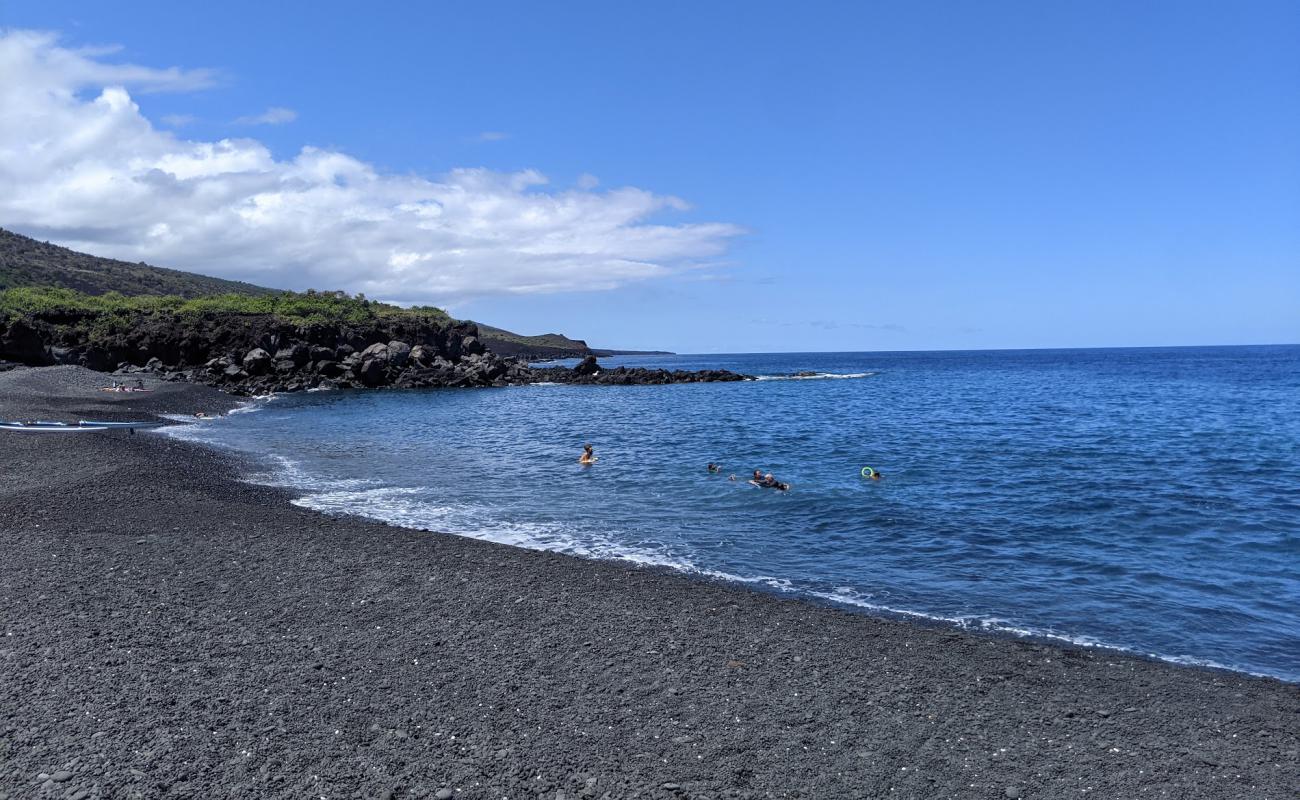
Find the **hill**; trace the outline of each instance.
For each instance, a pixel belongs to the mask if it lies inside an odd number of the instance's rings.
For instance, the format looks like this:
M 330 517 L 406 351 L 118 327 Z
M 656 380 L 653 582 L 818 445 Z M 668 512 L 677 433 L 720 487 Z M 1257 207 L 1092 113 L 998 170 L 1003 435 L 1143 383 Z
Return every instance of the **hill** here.
M 241 282 L 226 280 L 138 263 L 133 263 L 90 255 L 0 229 L 0 290 L 26 286 L 42 286 L 69 289 L 91 295 L 99 295 L 114 291 L 124 295 L 168 295 L 186 298 L 223 294 L 256 295 L 276 294 L 276 290 Z
M 297 304 L 287 296 L 294 295 L 319 315 L 324 298 L 338 293 L 312 293 L 312 298 L 269 288 L 140 263 L 134 263 L 95 256 L 38 240 L 0 228 L 0 291 L 23 287 L 36 287 L 65 289 L 92 296 L 114 293 L 128 297 L 162 297 L 187 299 L 224 297 L 212 306 L 212 310 L 248 312 L 252 310 L 228 296 L 263 297 L 280 296 L 275 306 L 280 310 Z M 534 336 L 526 336 L 479 323 L 480 339 L 491 350 L 501 355 L 537 360 L 625 354 L 634 352 L 594 349 L 584 341 L 553 333 Z M 398 312 L 394 307 L 383 306 L 385 315 L 391 318 Z M 339 313 L 345 304 L 335 304 L 328 313 Z M 58 297 L 59 304 L 71 302 L 68 297 Z M 52 298 L 43 296 L 37 302 L 48 303 Z M 347 306 L 348 313 L 355 314 L 355 306 Z M 34 302 L 33 298 L 23 297 L 22 302 Z M 176 304 L 168 300 L 169 311 Z
M 517 357 L 532 361 L 586 357 L 590 355 L 599 356 L 638 355 L 673 355 L 670 351 L 645 351 L 592 348 L 583 340 L 575 339 L 555 333 L 526 336 L 481 323 L 476 323 L 480 332 L 480 337 L 491 350 L 502 355 Z
M 530 336 L 522 335 L 481 323 L 477 323 L 481 338 L 488 347 L 495 352 L 507 356 L 515 356 L 531 360 L 583 357 L 593 352 L 585 341 L 573 339 L 561 334 L 552 333 Z

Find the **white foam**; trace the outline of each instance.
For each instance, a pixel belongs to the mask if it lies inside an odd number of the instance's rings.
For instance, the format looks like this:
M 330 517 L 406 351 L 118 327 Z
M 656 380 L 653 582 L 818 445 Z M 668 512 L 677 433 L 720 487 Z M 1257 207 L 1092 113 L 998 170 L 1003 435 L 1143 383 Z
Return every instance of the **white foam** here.
M 262 409 L 269 403 L 278 400 L 282 396 L 273 394 L 259 395 L 250 397 L 248 401 L 235 408 L 230 410 L 226 415 L 231 415 L 245 413 L 251 413 Z
M 1123 645 L 1106 642 L 1089 636 L 1066 634 L 1050 629 L 1032 627 L 996 617 L 975 615 L 941 615 L 894 607 L 872 602 L 851 587 L 837 587 L 833 592 L 808 591 L 807 594 L 838 603 L 896 616 L 901 616 L 945 623 L 964 629 L 1012 635 L 1020 638 L 1056 641 L 1079 647 L 1109 650 L 1142 656 L 1180 665 L 1204 667 L 1247 674 L 1257 677 L 1273 677 L 1264 673 L 1254 672 L 1212 660 L 1185 655 L 1174 656 L 1145 652 Z
M 809 380 L 846 379 L 857 379 L 869 377 L 878 374 L 877 372 L 862 372 L 860 373 L 817 373 L 806 375 L 763 375 L 757 376 L 756 380 L 761 381 Z

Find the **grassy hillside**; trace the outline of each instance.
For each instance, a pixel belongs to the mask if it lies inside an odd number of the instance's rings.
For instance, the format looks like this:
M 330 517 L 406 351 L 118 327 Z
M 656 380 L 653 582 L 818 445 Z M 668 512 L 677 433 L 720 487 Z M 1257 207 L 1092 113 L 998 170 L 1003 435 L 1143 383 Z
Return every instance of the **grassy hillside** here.
M 69 289 L 91 295 L 103 294 L 112 291 L 125 295 L 170 295 L 185 298 L 227 294 L 250 295 L 271 295 L 277 291 L 246 283 L 221 279 L 174 270 L 89 255 L 0 229 L 0 290 L 23 286 L 45 286 Z
M 445 324 L 453 321 L 444 310 L 433 307 L 403 308 L 341 293 L 309 291 L 305 293 L 281 292 L 255 295 L 225 294 L 193 298 L 151 295 L 128 296 L 115 292 L 98 295 L 91 295 L 69 289 L 49 287 L 18 287 L 0 291 L 0 321 L 16 318 L 26 314 L 67 315 L 98 320 L 101 325 L 111 325 L 116 319 L 126 326 L 144 314 L 171 314 L 182 317 L 209 314 L 245 315 L 264 315 L 295 324 L 328 323 L 345 323 L 358 324 L 382 321 L 406 321 L 423 324 Z

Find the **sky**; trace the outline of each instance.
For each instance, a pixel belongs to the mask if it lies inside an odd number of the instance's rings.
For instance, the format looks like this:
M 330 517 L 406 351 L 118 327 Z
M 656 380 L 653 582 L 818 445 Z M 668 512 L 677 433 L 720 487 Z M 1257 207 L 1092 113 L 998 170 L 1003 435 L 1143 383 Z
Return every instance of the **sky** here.
M 1300 3 L 1288 2 L 654 2 L 222 3 L 199 12 L 190 3 L 0 2 L 0 226 L 89 252 L 292 289 L 339 288 L 394 302 L 428 304 L 522 333 L 564 332 L 597 346 L 699 352 L 853 351 L 1273 343 L 1300 343 Z

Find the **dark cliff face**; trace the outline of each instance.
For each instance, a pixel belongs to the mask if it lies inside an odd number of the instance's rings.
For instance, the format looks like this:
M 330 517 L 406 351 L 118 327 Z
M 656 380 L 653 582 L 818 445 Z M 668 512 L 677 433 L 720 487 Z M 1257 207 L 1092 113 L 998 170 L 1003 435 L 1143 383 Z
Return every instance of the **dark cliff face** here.
M 365 322 L 294 322 L 269 314 L 210 313 L 206 314 L 142 313 L 128 319 L 84 311 L 33 312 L 0 323 L 0 358 L 32 365 L 75 364 L 101 371 L 156 373 L 165 379 L 206 383 L 236 394 L 258 394 L 319 388 L 438 387 L 500 386 L 538 381 L 603 384 L 647 384 L 739 380 L 746 377 L 718 370 L 694 373 L 622 368 L 605 372 L 592 356 L 576 369 L 532 369 L 521 361 L 491 353 L 481 341 L 475 323 L 370 320 Z

